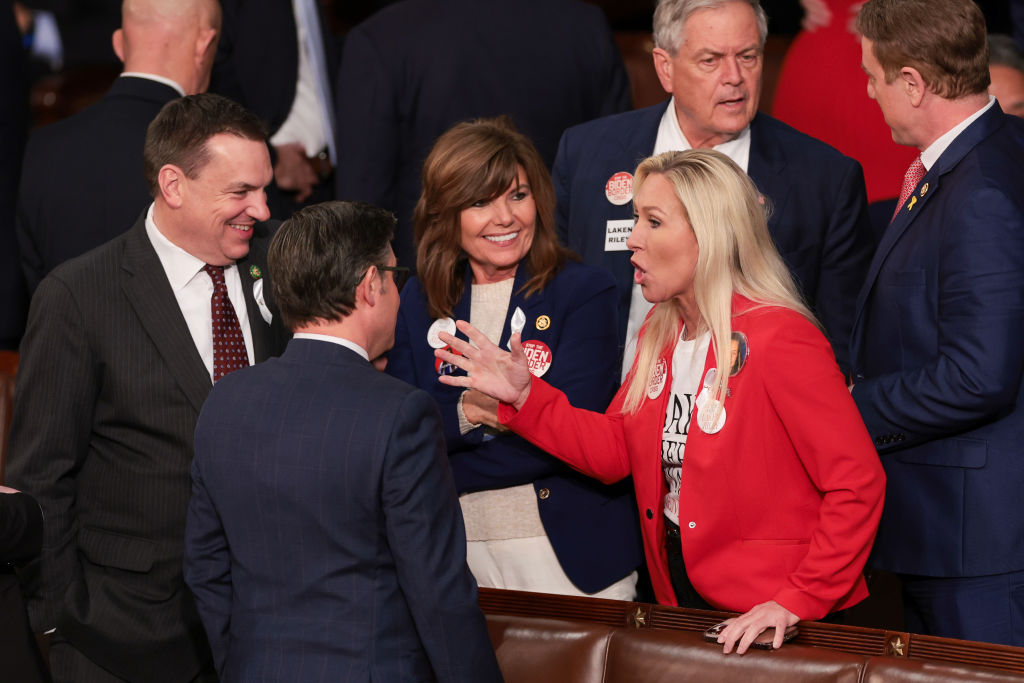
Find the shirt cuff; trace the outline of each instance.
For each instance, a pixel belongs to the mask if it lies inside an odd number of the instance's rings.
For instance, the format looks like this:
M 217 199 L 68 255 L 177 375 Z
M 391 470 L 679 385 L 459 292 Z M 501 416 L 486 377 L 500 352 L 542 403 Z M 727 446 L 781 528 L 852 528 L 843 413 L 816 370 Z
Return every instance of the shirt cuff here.
M 461 393 L 457 402 L 457 413 L 459 422 L 460 434 L 464 435 L 476 428 L 480 426 L 480 424 L 471 422 L 466 418 L 463 407 L 463 400 L 468 390 Z

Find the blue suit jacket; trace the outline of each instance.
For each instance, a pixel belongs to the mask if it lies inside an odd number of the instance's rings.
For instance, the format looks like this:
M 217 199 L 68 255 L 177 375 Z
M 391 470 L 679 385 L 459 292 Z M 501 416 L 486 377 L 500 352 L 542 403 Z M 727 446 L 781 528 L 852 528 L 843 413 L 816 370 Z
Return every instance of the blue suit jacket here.
M 456 404 L 463 389 L 439 383 L 433 352 L 425 337 L 432 322 L 418 280 L 413 278 L 403 291 L 394 347 L 389 356 L 388 372 L 428 391 L 441 408 L 451 466 L 459 493 L 493 489 L 532 483 L 538 494 L 538 506 L 545 529 L 565 574 L 584 592 L 593 593 L 626 576 L 644 561 L 631 483 L 606 486 L 577 472 L 511 432 L 484 441 L 484 428 L 460 435 Z M 531 277 L 525 264 L 518 269 L 499 344 L 505 348 L 510 336 L 511 317 L 518 306 L 527 316 L 521 339 L 543 341 L 552 351 L 552 364 L 543 378 L 564 391 L 575 406 L 603 412 L 617 388 L 617 376 L 613 368 L 618 352 L 615 328 L 614 284 L 605 272 L 570 261 L 543 291 L 526 298 L 518 290 Z M 466 288 L 453 313 L 456 319 L 470 320 L 470 276 L 466 267 Z M 536 321 L 545 314 L 551 323 L 544 330 Z
M 330 342 L 295 338 L 281 358 L 239 371 L 217 383 L 203 408 L 196 430 L 192 497 L 188 510 L 185 569 L 223 681 L 433 681 L 501 681 L 483 616 L 476 603 L 476 586 L 465 564 L 465 537 L 460 511 L 445 460 L 437 410 L 427 395 L 379 372 L 355 352 Z
M 825 144 L 759 112 L 751 123 L 751 147 L 747 172 L 772 207 L 768 225 L 776 245 L 813 310 L 824 325 L 841 368 L 848 368 L 847 342 L 853 315 L 853 293 L 859 289 L 869 262 L 873 243 L 861 165 Z M 567 130 L 560 143 L 553 174 L 558 203 L 557 220 L 562 241 L 591 264 L 604 266 L 614 275 L 619 287 L 619 340 L 624 344 L 633 277 L 629 251 L 605 251 L 606 221 L 632 219 L 632 202 L 617 207 L 605 197 L 605 184 L 613 174 L 623 171 L 632 174 L 639 162 L 653 153 L 661 118 L 667 103 L 593 121 Z
M 1021 384 L 1024 355 L 1024 121 L 1003 114 L 997 103 L 956 138 L 933 166 L 883 236 L 858 300 L 852 342 L 853 396 L 882 457 L 887 476 L 886 503 L 871 563 L 880 568 L 903 573 L 934 576 L 975 576 L 1024 569 L 1024 461 L 1020 455 L 1024 429 L 1024 395 Z

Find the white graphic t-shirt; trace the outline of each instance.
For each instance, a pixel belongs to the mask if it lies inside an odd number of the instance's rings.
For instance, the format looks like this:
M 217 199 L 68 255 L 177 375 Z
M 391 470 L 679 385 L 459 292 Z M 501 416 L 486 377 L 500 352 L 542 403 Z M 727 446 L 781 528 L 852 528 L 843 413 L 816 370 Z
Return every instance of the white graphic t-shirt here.
M 679 339 L 674 350 L 672 360 L 672 383 L 664 423 L 662 445 L 662 466 L 668 489 L 664 499 L 664 514 L 669 520 L 678 525 L 678 510 L 681 479 L 681 468 L 689 427 L 710 342 L 710 333 L 706 332 L 690 342 Z

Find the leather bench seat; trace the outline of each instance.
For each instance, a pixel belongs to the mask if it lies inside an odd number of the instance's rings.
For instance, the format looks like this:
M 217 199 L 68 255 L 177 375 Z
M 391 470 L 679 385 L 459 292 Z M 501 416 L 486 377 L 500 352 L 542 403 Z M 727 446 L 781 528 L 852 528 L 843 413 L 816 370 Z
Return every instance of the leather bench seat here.
M 691 681 L 703 683 L 746 683 L 773 682 L 798 683 L 1011 683 L 1024 683 L 1024 648 L 1019 648 L 812 622 L 801 623 L 800 637 L 776 651 L 752 650 L 743 655 L 723 655 L 720 645 L 703 641 L 703 631 L 727 614 L 623 602 L 481 589 L 481 604 L 486 616 L 491 640 L 507 683 L 647 683 Z

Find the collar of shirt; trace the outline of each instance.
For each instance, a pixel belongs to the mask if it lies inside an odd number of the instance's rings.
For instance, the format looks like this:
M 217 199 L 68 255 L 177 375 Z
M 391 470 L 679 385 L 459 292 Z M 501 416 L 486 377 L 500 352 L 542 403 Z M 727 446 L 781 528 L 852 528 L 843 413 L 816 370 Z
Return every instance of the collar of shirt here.
M 357 353 L 365 360 L 369 361 L 368 352 L 356 343 L 344 338 L 329 335 L 325 335 L 310 333 L 297 333 L 293 335 L 293 339 L 305 339 L 321 341 L 336 344 L 347 348 Z
M 693 148 L 679 127 L 673 97 L 661 119 L 653 153 L 655 155 L 668 151 L 684 151 Z M 748 124 L 736 138 L 717 145 L 713 149 L 724 154 L 737 164 L 743 171 L 747 173 L 751 140 L 750 127 Z
M 153 74 L 149 74 L 140 72 L 123 72 L 119 77 L 132 77 L 145 79 L 161 83 L 170 87 L 179 93 L 183 98 L 186 94 L 182 86 L 175 81 L 171 79 Z
M 205 262 L 190 254 L 170 241 L 157 227 L 153 219 L 154 204 L 151 204 L 147 211 L 145 222 L 147 234 L 165 271 L 173 291 L 177 292 L 186 286 L 198 273 L 202 272 Z M 226 266 L 225 271 L 235 266 Z
M 996 98 L 990 95 L 988 104 L 983 107 L 937 139 L 921 153 L 921 160 L 926 170 L 930 170 L 942 154 L 963 131 L 977 119 L 994 105 Z

